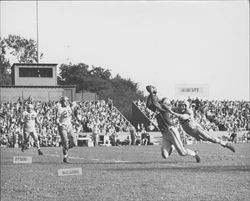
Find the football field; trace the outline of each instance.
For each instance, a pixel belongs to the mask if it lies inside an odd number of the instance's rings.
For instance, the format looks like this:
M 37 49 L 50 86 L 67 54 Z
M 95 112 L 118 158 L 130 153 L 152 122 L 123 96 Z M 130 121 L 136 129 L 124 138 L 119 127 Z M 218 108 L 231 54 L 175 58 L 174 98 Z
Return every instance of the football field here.
M 38 156 L 36 148 L 29 149 L 22 153 L 20 149 L 14 148 L 1 148 L 1 201 L 25 201 L 29 200 L 36 201 L 45 201 L 49 200 L 60 201 L 128 201 L 143 201 L 174 200 L 197 201 L 250 200 L 250 143 L 244 143 L 240 144 L 235 144 L 236 154 L 218 145 L 210 144 L 198 144 L 186 146 L 194 150 L 198 150 L 201 159 L 201 163 L 196 163 L 194 158 L 190 157 L 180 157 L 175 150 L 169 159 L 162 159 L 160 152 L 160 146 L 131 146 L 109 147 L 77 147 L 70 150 L 70 164 L 66 164 L 62 163 L 62 152 L 61 148 L 41 148 L 45 156 Z M 58 176 L 58 169 L 82 168 L 82 175 Z M 23 164 L 13 163 L 13 156 L 32 156 L 32 164 Z

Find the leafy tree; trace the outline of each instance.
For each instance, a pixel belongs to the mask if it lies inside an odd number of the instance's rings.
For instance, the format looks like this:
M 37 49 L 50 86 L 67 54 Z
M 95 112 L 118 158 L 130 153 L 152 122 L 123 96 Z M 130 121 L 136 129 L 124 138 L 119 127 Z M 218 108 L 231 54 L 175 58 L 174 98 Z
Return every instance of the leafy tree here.
M 83 63 L 78 64 L 62 64 L 60 67 L 60 75 L 58 79 L 60 84 L 67 85 L 76 85 L 78 91 L 84 90 L 97 93 L 100 98 L 106 100 L 111 97 L 115 106 L 129 119 L 130 119 L 132 111 L 131 105 L 132 101 L 139 99 L 145 99 L 143 92 L 139 91 L 138 84 L 129 79 L 123 79 L 120 75 L 116 75 L 116 77 L 112 78 L 110 70 L 106 70 L 101 67 L 97 67 L 93 66 L 91 67 Z
M 9 85 L 11 84 L 10 65 L 9 61 L 6 59 L 4 55 L 5 55 L 5 50 L 3 44 L 2 46 L 2 42 L 1 40 L 0 51 L 1 51 L 0 54 L 0 86 L 3 85 Z
M 14 58 L 15 56 L 16 61 L 20 63 L 31 63 L 38 62 L 37 57 L 37 46 L 36 41 L 35 41 L 32 39 L 27 39 L 20 37 L 22 36 L 14 35 L 9 35 L 8 37 L 3 39 L 3 41 L 2 41 L 7 53 L 11 54 Z M 43 57 L 43 53 L 41 53 L 40 56 L 41 59 Z
M 58 81 L 59 79 L 59 84 L 66 85 L 75 85 L 77 86 L 76 90 L 78 91 L 85 90 L 93 92 L 99 92 L 97 91 L 108 89 L 109 85 L 108 81 L 111 75 L 110 71 L 104 69 L 100 67 L 94 67 L 93 65 L 91 70 L 89 66 L 83 63 L 78 63 L 80 64 L 62 64 L 60 67 L 60 71 Z
M 111 96 L 114 102 L 114 105 L 127 117 L 125 118 L 131 119 L 132 110 L 131 105 L 132 102 L 139 99 L 144 100 L 145 98 L 142 91 L 139 90 L 139 87 L 137 83 L 135 83 L 132 81 L 133 80 L 121 78 L 119 75 L 112 79 L 112 85 L 114 93 Z
M 3 85 L 10 85 L 11 83 L 11 65 L 14 63 L 32 63 L 37 62 L 37 50 L 36 43 L 34 40 L 30 39 L 26 39 L 20 36 L 16 35 L 10 35 L 6 38 L 0 38 L 1 51 L 0 62 L 0 84 Z M 43 53 L 42 53 L 38 56 L 41 58 L 43 57 Z
M 111 72 L 108 70 L 106 70 L 100 67 L 96 67 L 92 66 L 93 70 L 90 71 L 90 73 L 93 77 L 98 78 L 104 79 L 105 80 L 109 80 L 111 76 Z

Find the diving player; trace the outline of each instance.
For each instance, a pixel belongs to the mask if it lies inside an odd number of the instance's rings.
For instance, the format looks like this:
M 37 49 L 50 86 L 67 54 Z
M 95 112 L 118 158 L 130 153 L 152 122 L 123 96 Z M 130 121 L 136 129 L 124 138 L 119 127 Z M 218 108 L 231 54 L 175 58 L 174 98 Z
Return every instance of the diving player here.
M 147 100 L 147 107 L 151 110 L 157 113 L 156 118 L 163 137 L 163 140 L 161 150 L 162 157 L 166 159 L 170 156 L 173 148 L 173 145 L 177 151 L 179 155 L 184 156 L 188 155 L 193 156 L 196 160 L 197 164 L 198 163 L 200 162 L 200 158 L 197 153 L 198 152 L 192 151 L 194 150 L 186 149 L 183 145 L 178 130 L 174 125 L 171 119 L 170 118 L 170 113 L 167 109 L 169 106 L 170 102 L 168 99 L 164 98 L 160 101 L 156 94 L 157 94 L 157 91 L 155 87 L 151 86 L 147 86 L 146 88 L 147 90 L 150 94 Z
M 63 160 L 64 163 L 68 163 L 68 150 L 73 147 L 77 145 L 77 140 L 76 135 L 74 132 L 71 121 L 73 116 L 73 118 L 75 118 L 74 113 L 71 107 L 70 107 L 68 98 L 66 96 L 62 96 L 60 100 L 60 104 L 61 104 L 57 109 L 56 124 L 57 122 L 59 134 L 61 138 L 62 142 L 63 152 L 64 157 Z
M 34 110 L 34 106 L 32 104 L 28 104 L 27 107 L 27 111 L 24 111 L 22 115 L 22 119 L 23 129 L 24 140 L 21 147 L 22 152 L 27 148 L 29 141 L 30 136 L 33 138 L 35 143 L 38 150 L 38 154 L 41 155 L 43 155 L 42 151 L 40 149 L 40 145 L 38 140 L 38 136 L 36 132 L 35 124 L 37 123 L 39 126 L 40 128 L 40 124 L 37 118 L 37 114 Z
M 169 108 L 170 113 L 171 113 L 179 118 L 179 121 L 184 131 L 189 135 L 197 139 L 198 140 L 208 141 L 214 143 L 220 144 L 223 147 L 225 147 L 229 149 L 233 152 L 235 152 L 235 148 L 228 143 L 224 141 L 219 139 L 220 138 L 213 137 L 206 131 L 195 121 L 193 112 L 188 101 L 184 101 L 179 104 L 178 109 L 179 110 L 178 113 L 174 112 L 170 109 Z

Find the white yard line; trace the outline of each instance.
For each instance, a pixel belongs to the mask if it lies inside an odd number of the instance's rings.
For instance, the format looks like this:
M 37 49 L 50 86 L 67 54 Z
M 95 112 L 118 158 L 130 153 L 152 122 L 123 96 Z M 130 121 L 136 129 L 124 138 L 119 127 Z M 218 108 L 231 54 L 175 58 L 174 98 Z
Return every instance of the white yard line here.
M 112 160 L 101 159 L 91 158 L 89 159 L 81 157 L 73 156 L 69 156 L 70 159 L 86 160 L 95 161 L 99 161 L 111 163 L 128 163 L 133 161 L 126 161 L 120 160 L 110 159 Z M 60 155 L 56 154 L 45 154 L 47 155 L 43 155 L 45 156 L 60 157 L 61 157 Z
M 43 156 L 51 156 L 60 157 L 60 155 L 56 154 L 46 154 Z
M 120 163 L 130 163 L 134 161 L 125 161 L 117 160 L 113 162 Z

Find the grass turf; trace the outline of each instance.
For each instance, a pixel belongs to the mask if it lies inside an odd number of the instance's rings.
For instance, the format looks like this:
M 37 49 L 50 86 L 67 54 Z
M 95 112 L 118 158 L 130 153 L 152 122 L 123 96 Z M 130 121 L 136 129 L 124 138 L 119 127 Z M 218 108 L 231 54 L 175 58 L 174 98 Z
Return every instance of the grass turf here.
M 96 147 L 92 148 L 82 147 L 77 147 L 70 150 L 70 164 L 62 164 L 62 152 L 61 148 L 41 148 L 45 156 L 38 156 L 37 150 L 33 148 L 22 153 L 20 149 L 12 148 L 1 148 L 1 201 L 14 201 L 39 200 L 43 201 L 50 200 L 61 201 L 65 200 L 70 201 L 87 200 L 94 201 L 104 200 L 111 201 L 125 201 L 123 200 L 140 201 L 175 200 L 198 201 L 203 200 L 207 201 L 218 200 L 250 200 L 250 143 L 234 145 L 236 149 L 236 154 L 216 144 L 198 144 L 186 146 L 194 150 L 198 150 L 201 158 L 201 163 L 196 163 L 194 158 L 190 157 L 181 157 L 174 151 L 169 159 L 161 159 L 160 146 L 133 146 L 111 147 Z M 58 169 L 73 168 L 80 168 L 84 171 L 81 176 L 70 176 L 58 177 Z M 33 164 L 13 164 L 13 156 L 32 156 Z

